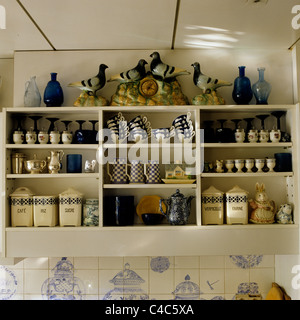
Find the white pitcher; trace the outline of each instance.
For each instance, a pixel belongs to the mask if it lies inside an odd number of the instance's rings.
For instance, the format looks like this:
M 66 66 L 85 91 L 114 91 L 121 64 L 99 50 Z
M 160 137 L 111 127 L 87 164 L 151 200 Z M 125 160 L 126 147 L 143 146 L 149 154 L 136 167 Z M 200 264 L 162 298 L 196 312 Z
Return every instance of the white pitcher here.
M 59 151 L 50 151 L 51 155 L 49 165 L 48 164 L 49 173 L 58 173 L 61 168 L 61 163 L 64 153 L 62 150 L 57 150 Z

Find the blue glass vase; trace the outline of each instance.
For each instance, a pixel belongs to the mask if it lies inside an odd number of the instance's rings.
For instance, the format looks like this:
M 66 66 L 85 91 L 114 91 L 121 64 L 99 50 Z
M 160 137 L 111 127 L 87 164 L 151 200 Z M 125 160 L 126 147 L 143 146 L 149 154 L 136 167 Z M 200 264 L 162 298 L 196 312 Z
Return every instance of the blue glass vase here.
M 271 86 L 268 82 L 264 80 L 264 74 L 265 68 L 258 68 L 259 76 L 259 80 L 252 86 L 252 90 L 254 95 L 256 99 L 256 104 L 268 104 L 268 98 L 271 91 Z
M 59 82 L 56 80 L 57 74 L 58 73 L 51 73 L 51 79 L 48 83 L 45 89 L 44 94 L 44 103 L 45 103 L 47 107 L 58 107 L 62 105 L 64 100 L 63 91 L 61 87 Z
M 232 93 L 232 97 L 235 102 L 239 105 L 245 104 L 249 104 L 253 96 L 250 79 L 249 78 L 245 76 L 245 66 L 239 66 L 239 77 L 236 78 L 234 82 L 234 88 Z

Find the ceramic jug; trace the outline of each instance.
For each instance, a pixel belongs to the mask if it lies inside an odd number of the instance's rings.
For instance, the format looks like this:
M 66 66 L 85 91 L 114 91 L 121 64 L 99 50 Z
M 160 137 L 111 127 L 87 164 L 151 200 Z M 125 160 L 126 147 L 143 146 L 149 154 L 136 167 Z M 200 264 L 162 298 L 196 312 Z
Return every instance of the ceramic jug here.
M 195 197 L 193 196 L 185 197 L 184 195 L 180 193 L 179 189 L 177 189 L 175 194 L 171 195 L 168 199 L 160 199 L 159 203 L 160 209 L 163 215 L 167 218 L 168 222 L 172 225 L 183 225 L 187 224 L 190 213 L 191 204 L 191 200 Z M 167 207 L 167 212 L 164 212 L 162 206 L 162 201 Z
M 36 83 L 36 76 L 34 76 L 30 78 L 30 80 L 25 83 L 24 105 L 26 107 L 40 107 L 41 101 L 41 96 Z
M 144 171 L 146 178 L 146 183 L 151 184 L 159 184 L 161 181 L 159 164 L 157 160 L 150 160 L 149 159 L 148 164 L 144 164 Z
M 48 165 L 49 173 L 58 173 L 61 168 L 61 163 L 64 153 L 62 150 L 59 150 L 55 151 L 50 151 L 51 155 L 50 157 L 50 161 Z
M 107 164 L 107 173 L 109 177 L 111 182 L 117 184 L 126 184 L 128 181 L 127 167 L 127 163 L 126 158 L 115 158 L 113 163 L 112 164 L 113 167 L 112 174 L 110 172 L 110 166 L 109 168 L 110 163 L 108 161 Z

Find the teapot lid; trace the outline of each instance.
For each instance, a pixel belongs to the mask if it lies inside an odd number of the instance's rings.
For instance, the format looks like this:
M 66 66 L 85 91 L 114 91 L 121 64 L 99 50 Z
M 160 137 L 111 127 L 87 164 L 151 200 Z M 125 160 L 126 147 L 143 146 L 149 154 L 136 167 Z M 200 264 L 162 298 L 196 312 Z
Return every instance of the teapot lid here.
M 182 198 L 185 196 L 181 193 L 180 194 L 180 190 L 178 189 L 176 189 L 176 193 L 172 194 L 171 197 Z

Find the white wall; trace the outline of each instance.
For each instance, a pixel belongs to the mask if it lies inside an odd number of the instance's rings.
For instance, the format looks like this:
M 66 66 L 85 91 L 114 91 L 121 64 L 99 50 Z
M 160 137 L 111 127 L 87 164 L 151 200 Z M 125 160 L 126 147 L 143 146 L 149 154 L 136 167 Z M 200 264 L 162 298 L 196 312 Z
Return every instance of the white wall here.
M 14 59 L 0 59 L 0 75 L 2 78 L 2 85 L 0 89 L 0 109 L 4 107 L 11 107 L 13 102 L 13 91 L 14 87 L 13 74 L 13 69 Z
M 246 74 L 253 85 L 258 79 L 257 67 L 266 67 L 265 78 L 272 86 L 272 91 L 269 100 L 269 104 L 293 104 L 292 52 L 287 50 L 233 50 L 207 49 L 205 50 L 159 50 L 162 60 L 168 64 L 187 69 L 192 74 L 178 77 L 183 91 L 190 99 L 202 92 L 192 83 L 193 68 L 191 64 L 197 61 L 201 64 L 203 73 L 213 77 L 232 82 L 238 75 L 238 66 L 246 65 Z M 14 107 L 23 107 L 24 88 L 25 83 L 34 74 L 37 78 L 37 83 L 42 96 L 47 83 L 50 79 L 50 72 L 57 72 L 59 81 L 63 89 L 65 98 L 64 106 L 72 106 L 80 93 L 79 89 L 66 87 L 71 82 L 86 79 L 97 74 L 99 64 L 104 63 L 109 67 L 106 71 L 107 78 L 113 75 L 129 69 L 135 66 L 139 59 L 145 59 L 148 63 L 145 70 L 149 70 L 151 59 L 150 55 L 153 51 L 136 50 L 118 51 L 85 51 L 39 52 L 16 52 L 14 67 Z M 225 98 L 226 104 L 235 104 L 231 97 L 233 86 L 220 88 L 217 92 Z M 117 83 L 108 83 L 99 93 L 109 100 L 115 91 Z M 251 104 L 255 104 L 254 97 Z

